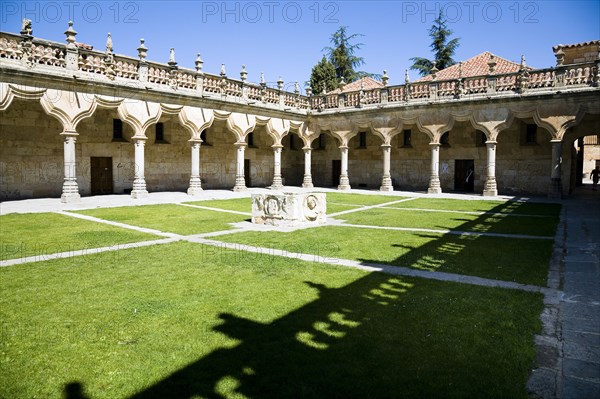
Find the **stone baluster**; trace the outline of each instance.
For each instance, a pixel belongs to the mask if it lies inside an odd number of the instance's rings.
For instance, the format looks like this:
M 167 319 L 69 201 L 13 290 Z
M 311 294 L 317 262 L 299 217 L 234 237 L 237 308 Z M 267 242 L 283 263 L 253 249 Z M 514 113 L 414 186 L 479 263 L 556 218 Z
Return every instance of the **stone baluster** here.
M 283 183 L 281 173 L 281 155 L 283 146 L 280 144 L 276 144 L 272 146 L 274 154 L 274 171 L 273 182 L 269 189 L 275 190 L 279 190 L 283 189 Z
M 195 195 L 199 193 L 203 190 L 201 186 L 200 165 L 200 152 L 202 140 L 200 139 L 192 139 L 189 140 L 191 147 L 191 174 L 190 178 L 189 187 L 187 191 L 188 195 Z
M 236 167 L 236 178 L 235 185 L 232 191 L 243 191 L 247 189 L 245 181 L 244 159 L 245 153 L 245 149 L 248 144 L 244 141 L 239 141 L 234 144 L 237 150 Z
M 438 194 L 442 192 L 440 183 L 439 174 L 439 156 L 440 142 L 432 142 L 428 145 L 430 145 L 431 151 L 431 171 L 429 184 L 428 191 L 429 194 Z
M 338 186 L 338 190 L 350 190 L 351 188 L 349 181 L 348 172 L 348 145 L 342 145 L 339 147 L 341 154 L 341 168 L 340 181 Z
M 142 198 L 148 196 L 148 191 L 146 190 L 145 173 L 145 152 L 145 143 L 147 139 L 146 137 L 136 137 L 132 137 L 134 145 L 135 153 L 134 152 L 135 162 L 135 166 L 133 188 L 131 194 L 131 198 Z
M 487 156 L 486 179 L 484 188 L 483 192 L 483 196 L 497 196 L 497 184 L 495 175 L 496 163 L 496 150 L 497 142 L 489 140 L 485 142 L 487 149 Z
M 304 188 L 313 188 L 313 185 L 311 171 L 311 156 L 312 150 L 310 146 L 308 146 L 303 148 L 304 154 L 304 174 L 302 186 Z
M 391 145 L 386 143 L 381 145 L 383 152 L 383 169 L 382 182 L 380 187 L 380 191 L 393 191 L 393 187 L 392 182 L 390 170 L 391 168 Z
M 60 134 L 64 139 L 64 180 L 62 189 L 61 202 L 65 203 L 72 202 L 76 202 L 80 200 L 80 196 L 76 176 L 76 156 L 75 145 L 78 133 L 74 131 L 65 131 Z

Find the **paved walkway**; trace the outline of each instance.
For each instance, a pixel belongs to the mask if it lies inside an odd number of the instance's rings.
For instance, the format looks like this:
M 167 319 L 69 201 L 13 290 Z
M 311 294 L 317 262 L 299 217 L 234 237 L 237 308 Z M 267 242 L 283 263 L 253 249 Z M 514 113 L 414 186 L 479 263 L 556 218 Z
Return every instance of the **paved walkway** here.
M 555 257 L 549 279 L 549 287 L 561 285 L 563 293 L 558 301 L 546 300 L 546 308 L 542 316 L 544 331 L 536 340 L 538 345 L 537 368 L 533 371 L 528 385 L 535 397 L 572 399 L 587 398 L 600 398 L 600 191 L 592 192 L 588 186 L 577 190 L 572 198 L 563 201 L 563 210 L 555 247 Z

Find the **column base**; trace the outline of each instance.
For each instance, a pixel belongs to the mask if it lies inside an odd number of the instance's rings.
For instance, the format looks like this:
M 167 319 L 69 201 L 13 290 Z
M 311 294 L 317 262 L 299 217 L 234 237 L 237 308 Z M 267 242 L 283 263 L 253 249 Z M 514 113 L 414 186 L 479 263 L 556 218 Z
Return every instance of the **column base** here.
M 441 194 L 442 192 L 442 191 L 441 187 L 429 187 L 428 190 L 428 194 Z
M 146 190 L 132 190 L 131 193 L 131 198 L 135 199 L 144 198 L 148 196 L 148 191 Z
M 64 203 L 73 203 L 80 202 L 81 198 L 80 194 L 78 193 L 63 193 L 61 196 L 61 202 Z
M 393 188 L 392 181 L 389 175 L 385 175 L 382 180 L 381 186 L 380 187 L 380 191 L 387 191 L 385 192 L 393 191 Z
M 246 191 L 247 189 L 247 187 L 245 185 L 241 186 L 241 185 L 239 186 L 237 185 L 233 187 L 233 191 L 236 192 Z
M 313 188 L 314 186 L 312 181 L 312 177 L 309 175 L 304 175 L 302 186 L 304 188 Z
M 395 190 L 394 189 L 393 186 L 389 185 L 383 185 L 381 186 L 380 187 L 380 191 L 390 192 Z
M 496 189 L 485 189 L 482 194 L 485 197 L 494 197 L 498 195 L 498 193 Z
M 339 190 L 350 190 L 351 188 L 347 175 L 341 175 L 340 178 L 340 182 L 337 188 Z
M 187 189 L 187 194 L 192 196 L 200 194 L 204 190 L 200 187 L 195 187 L 193 188 L 191 187 Z
M 550 190 L 548 194 L 548 198 L 553 199 L 562 199 L 562 182 L 561 178 L 552 178 L 551 181 L 551 185 Z
M 428 194 L 438 194 L 442 193 L 442 191 L 439 179 L 437 176 L 430 178 L 430 183 L 428 189 Z
M 274 177 L 272 185 L 269 188 L 269 189 L 274 190 L 281 190 L 284 188 L 282 178 L 280 177 Z

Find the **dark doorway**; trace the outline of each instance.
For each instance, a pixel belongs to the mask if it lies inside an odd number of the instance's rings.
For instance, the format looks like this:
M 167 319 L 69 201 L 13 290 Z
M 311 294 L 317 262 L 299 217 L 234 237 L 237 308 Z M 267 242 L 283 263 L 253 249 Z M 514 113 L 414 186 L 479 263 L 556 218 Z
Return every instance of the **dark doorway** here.
M 250 163 L 250 159 L 244 159 L 244 174 L 246 187 L 251 187 L 251 182 Z
M 91 183 L 91 195 L 113 194 L 113 182 L 112 157 L 90 157 Z
M 332 160 L 332 184 L 333 188 L 338 186 L 340 182 L 341 168 L 341 160 Z
M 455 160 L 455 191 L 474 192 L 474 160 Z

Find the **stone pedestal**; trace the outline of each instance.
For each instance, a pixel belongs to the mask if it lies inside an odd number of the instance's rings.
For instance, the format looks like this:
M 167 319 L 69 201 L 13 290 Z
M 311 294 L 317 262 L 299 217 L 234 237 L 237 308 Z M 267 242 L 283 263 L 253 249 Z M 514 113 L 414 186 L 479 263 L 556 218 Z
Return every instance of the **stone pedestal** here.
M 258 224 L 267 224 L 277 226 L 295 226 L 306 223 L 311 224 L 320 224 L 326 222 L 326 197 L 325 193 L 270 193 L 268 194 L 252 194 L 252 222 Z

